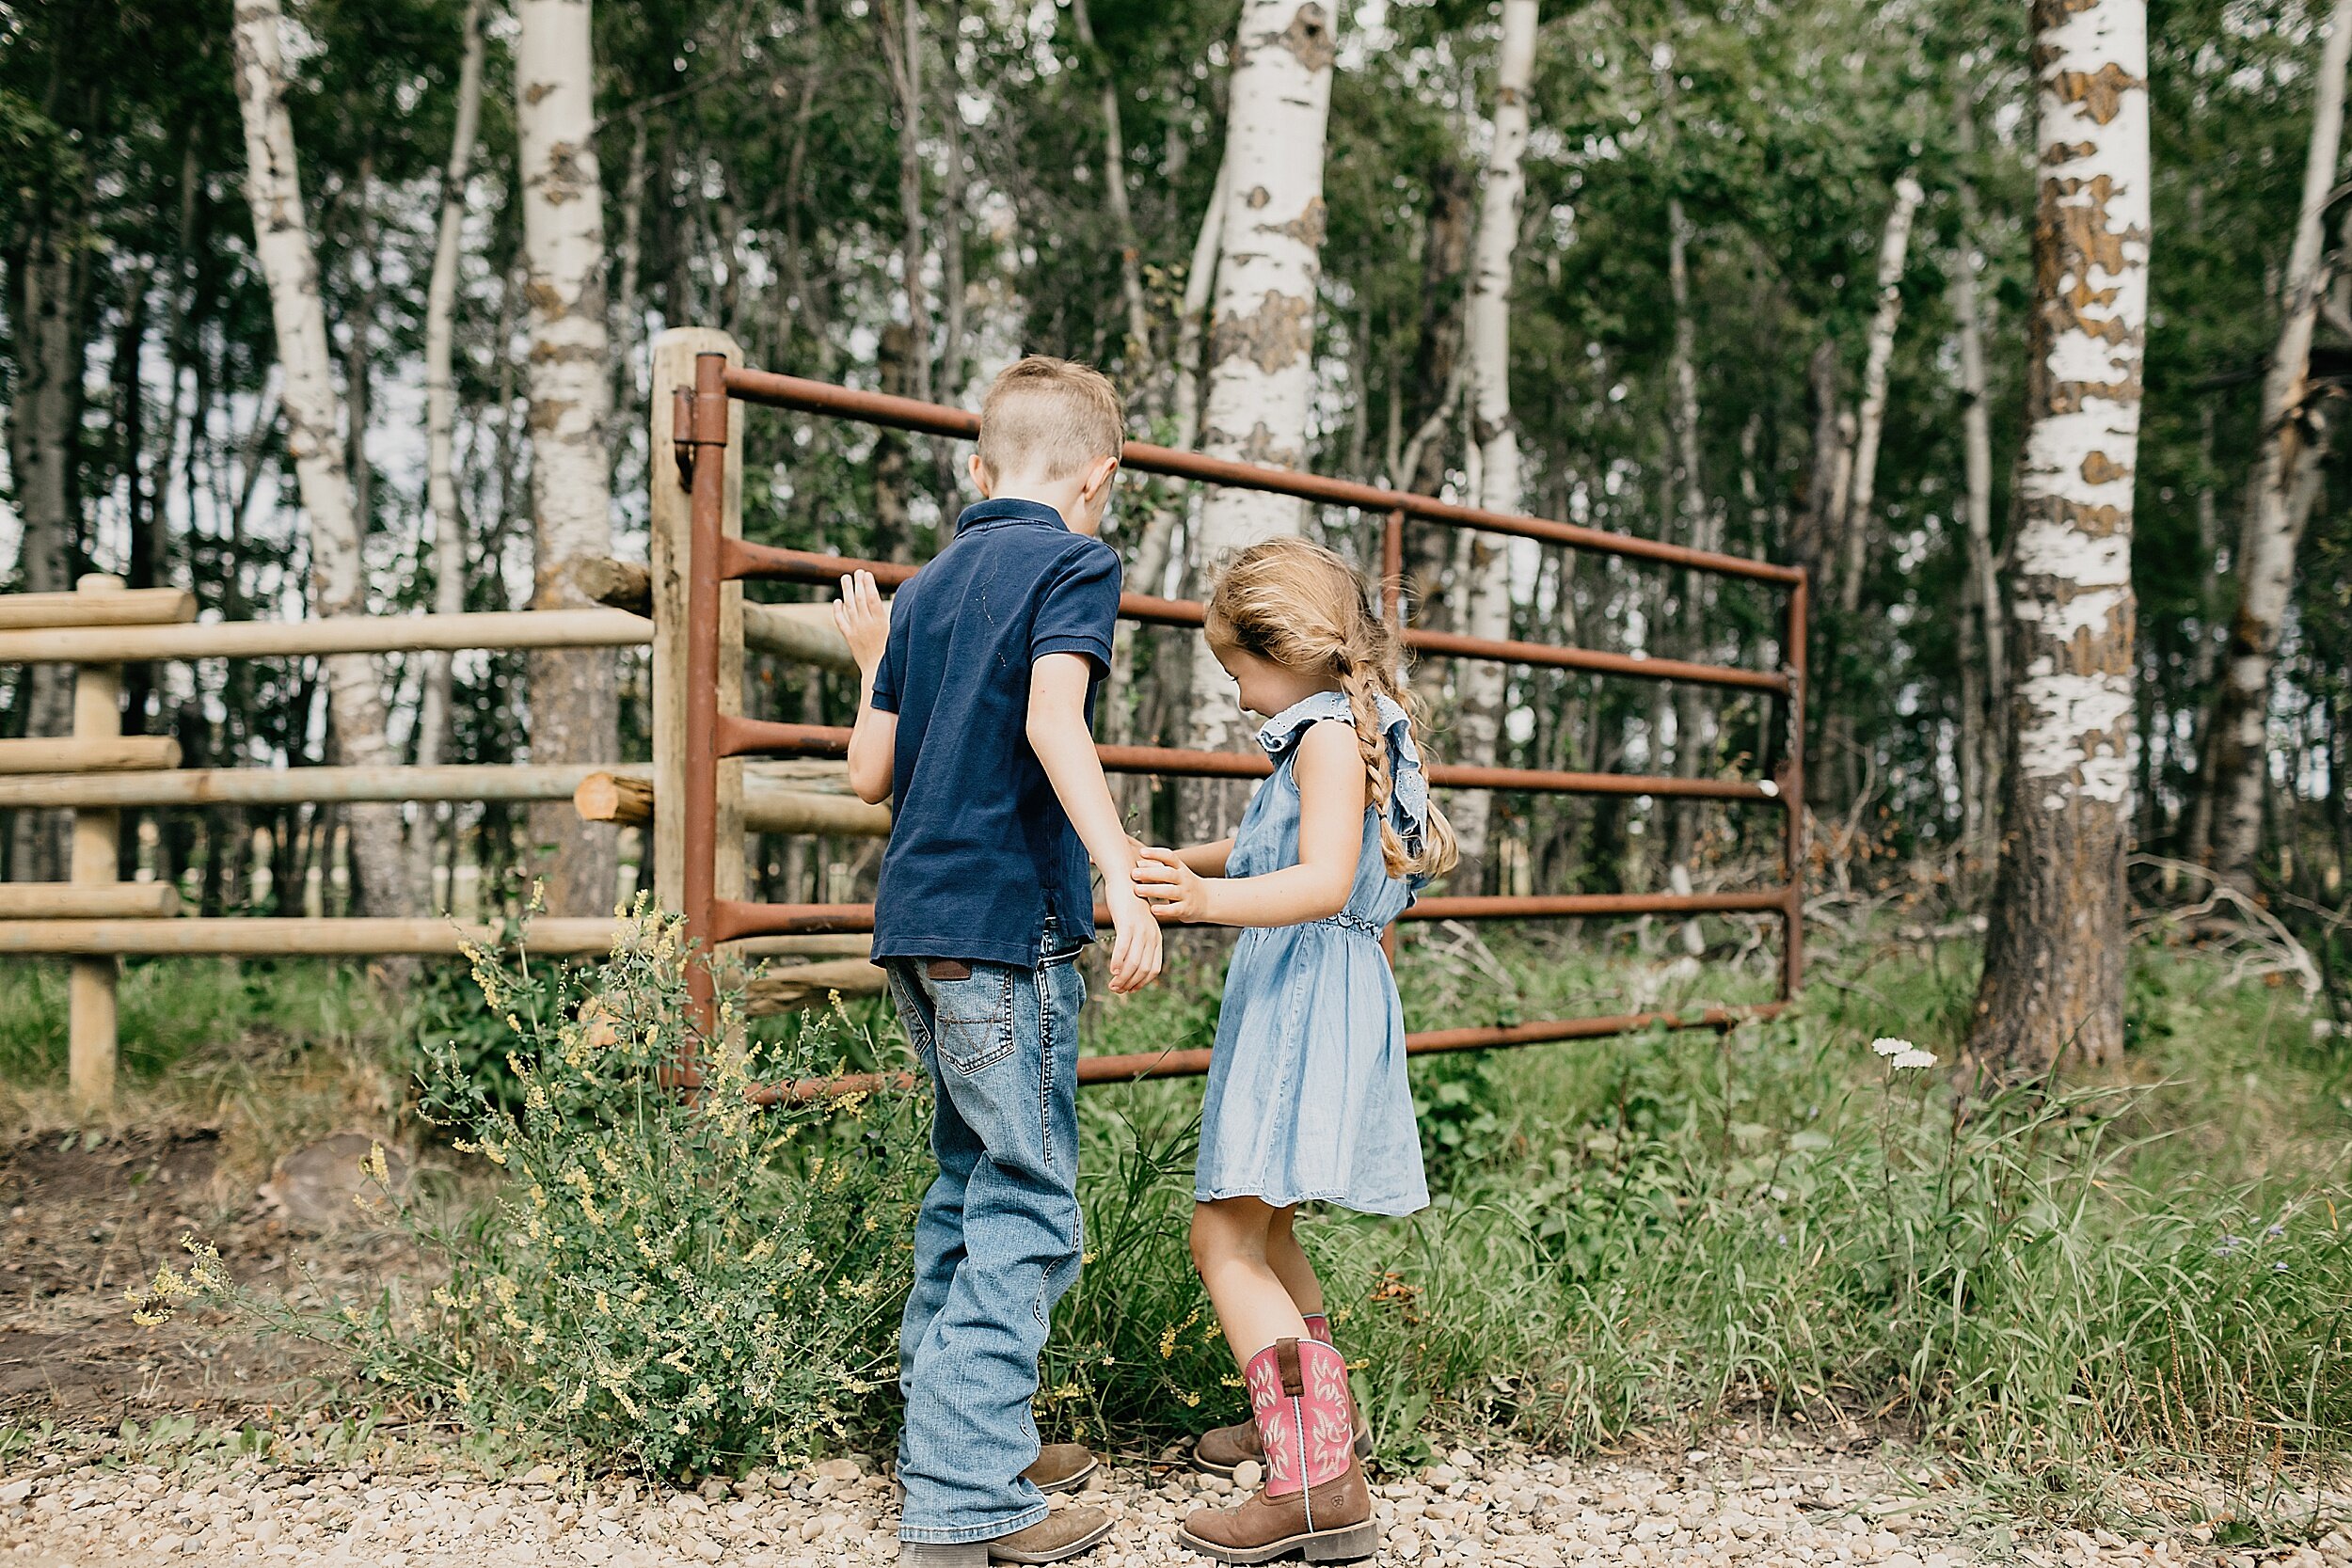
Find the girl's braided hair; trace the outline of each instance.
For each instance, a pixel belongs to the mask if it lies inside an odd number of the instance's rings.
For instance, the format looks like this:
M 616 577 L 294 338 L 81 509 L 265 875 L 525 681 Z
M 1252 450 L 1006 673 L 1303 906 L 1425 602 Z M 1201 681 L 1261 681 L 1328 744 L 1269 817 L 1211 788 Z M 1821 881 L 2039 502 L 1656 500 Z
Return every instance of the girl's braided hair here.
M 1379 831 L 1384 865 L 1391 877 L 1440 875 L 1453 868 L 1458 858 L 1455 835 L 1433 802 L 1417 847 L 1408 848 L 1390 816 L 1394 782 L 1375 697 L 1385 695 L 1410 710 L 1414 701 L 1400 680 L 1401 649 L 1393 630 L 1372 609 L 1362 584 L 1346 562 L 1330 550 L 1295 537 L 1279 537 L 1239 550 L 1221 572 L 1206 607 L 1205 631 L 1213 645 L 1240 649 L 1295 672 L 1333 678 L 1346 695 Z

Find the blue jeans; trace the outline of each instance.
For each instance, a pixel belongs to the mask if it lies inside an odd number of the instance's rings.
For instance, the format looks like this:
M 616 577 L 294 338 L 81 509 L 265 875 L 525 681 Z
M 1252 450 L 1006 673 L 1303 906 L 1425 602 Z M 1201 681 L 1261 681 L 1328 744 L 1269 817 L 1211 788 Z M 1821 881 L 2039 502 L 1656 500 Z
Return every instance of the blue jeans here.
M 914 1281 L 902 1320 L 900 1381 L 905 1409 L 897 1470 L 904 1488 L 900 1539 L 922 1544 L 953 1544 L 992 1539 L 1044 1519 L 1048 1505 L 1023 1473 L 1040 1453 L 1031 1404 L 1052 1309 L 1078 1275 L 1082 1242 L 1076 1194 L 1075 1073 L 1078 1015 L 1086 993 L 1076 953 L 1047 922 L 1034 969 L 977 962 L 964 966 L 894 958 L 886 963 L 889 984 L 902 1020 L 936 1091 L 931 1142 L 940 1171 L 921 1205 L 915 1227 Z

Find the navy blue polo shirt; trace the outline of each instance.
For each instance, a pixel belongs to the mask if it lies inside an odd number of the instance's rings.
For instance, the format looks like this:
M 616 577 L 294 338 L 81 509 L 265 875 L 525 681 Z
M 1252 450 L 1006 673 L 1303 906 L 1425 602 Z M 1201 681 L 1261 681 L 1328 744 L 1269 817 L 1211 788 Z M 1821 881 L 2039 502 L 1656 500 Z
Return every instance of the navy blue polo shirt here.
M 1000 499 L 966 508 L 951 543 L 898 592 L 892 607 L 887 648 L 874 682 L 873 706 L 898 714 L 894 761 L 894 819 L 877 890 L 873 958 L 940 958 L 1031 967 L 1044 918 L 1052 915 L 1063 935 L 1085 942 L 1094 935 L 1089 857 L 1025 736 L 1032 663 L 1050 653 L 1081 653 L 1093 663 L 1085 709 L 1090 730 L 1096 692 L 1109 666 L 1120 584 L 1119 557 L 1106 544 L 1069 530 L 1057 511 L 1034 501 Z

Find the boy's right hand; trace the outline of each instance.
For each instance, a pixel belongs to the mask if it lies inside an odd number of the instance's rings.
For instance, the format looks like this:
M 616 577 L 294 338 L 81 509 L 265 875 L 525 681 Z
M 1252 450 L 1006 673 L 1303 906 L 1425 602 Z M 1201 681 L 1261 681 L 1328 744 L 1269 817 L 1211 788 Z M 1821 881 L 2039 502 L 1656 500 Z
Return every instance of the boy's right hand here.
M 861 570 L 841 578 L 842 598 L 833 606 L 834 621 L 862 673 L 869 675 L 880 663 L 887 647 L 890 608 L 881 597 L 875 578 L 869 571 Z
M 1116 879 L 1120 885 L 1106 887 L 1106 898 L 1115 927 L 1115 939 L 1109 969 L 1110 989 L 1114 994 L 1126 994 L 1139 990 L 1158 975 L 1163 962 L 1162 935 L 1156 917 L 1125 878 Z

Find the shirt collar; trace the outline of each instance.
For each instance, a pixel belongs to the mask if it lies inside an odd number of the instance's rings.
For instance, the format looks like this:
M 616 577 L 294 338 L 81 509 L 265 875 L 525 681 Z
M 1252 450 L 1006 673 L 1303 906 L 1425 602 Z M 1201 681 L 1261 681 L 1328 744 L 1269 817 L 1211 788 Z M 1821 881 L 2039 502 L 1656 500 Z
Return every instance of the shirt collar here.
M 1023 522 L 1067 530 L 1067 525 L 1061 515 L 1053 508 L 1032 500 L 1008 498 L 985 500 L 966 507 L 959 517 L 956 532 L 960 535 L 968 529 L 997 522 Z

